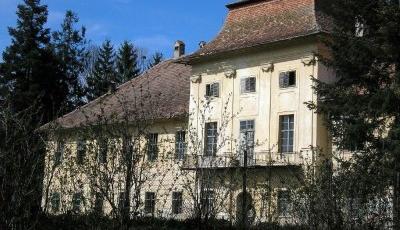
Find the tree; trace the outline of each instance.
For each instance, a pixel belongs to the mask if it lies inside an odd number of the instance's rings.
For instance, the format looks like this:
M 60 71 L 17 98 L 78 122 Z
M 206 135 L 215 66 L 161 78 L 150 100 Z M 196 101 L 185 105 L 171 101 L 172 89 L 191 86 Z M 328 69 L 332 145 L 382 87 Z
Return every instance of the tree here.
M 12 38 L 11 45 L 6 48 L 3 54 L 3 72 L 6 83 L 11 89 L 8 96 L 11 101 L 12 109 L 17 112 L 23 111 L 31 106 L 33 100 L 37 101 L 43 118 L 38 117 L 38 121 L 46 122 L 53 119 L 65 102 L 68 92 L 68 87 L 63 80 L 63 76 L 60 72 L 59 68 L 59 64 L 50 45 L 49 29 L 44 27 L 47 20 L 47 6 L 41 5 L 39 0 L 26 0 L 18 6 L 17 16 L 18 16 L 16 28 L 9 28 L 9 33 Z
M 147 68 L 149 69 L 153 67 L 158 64 L 164 60 L 164 57 L 162 53 L 158 52 L 157 52 L 155 53 L 154 53 L 149 61 Z
M 111 89 L 114 88 L 117 81 L 117 76 L 115 66 L 115 54 L 113 46 L 110 40 L 106 40 L 102 45 L 99 51 L 98 58 L 95 63 L 93 71 L 89 75 L 87 81 L 87 96 L 90 101 L 104 94 Z
M 75 25 L 79 20 L 76 14 L 71 11 L 67 11 L 63 22 L 60 31 L 53 32 L 52 36 L 53 38 L 53 44 L 57 56 L 60 62 L 60 70 L 64 76 L 64 80 L 68 86 L 67 111 L 69 111 L 83 104 L 84 89 L 80 78 L 82 74 L 84 66 L 85 50 L 86 41 L 85 38 L 85 28 L 75 29 Z
M 117 58 L 117 64 L 118 76 L 117 83 L 120 84 L 124 83 L 138 76 L 139 75 L 141 71 L 139 66 L 138 57 L 138 52 L 136 48 L 132 44 L 127 41 L 124 41 L 124 42 L 121 46 L 118 51 Z
M 336 81 L 332 83 L 325 83 L 321 81 L 315 80 L 315 87 L 316 93 L 320 100 L 317 104 L 310 104 L 310 107 L 326 117 L 326 124 L 332 135 L 334 142 L 340 150 L 350 150 L 358 154 L 353 155 L 356 163 L 353 167 L 357 176 L 353 182 L 362 180 L 362 183 L 352 183 L 358 186 L 357 196 L 365 196 L 376 193 L 384 194 L 393 187 L 393 215 L 395 228 L 400 228 L 400 189 L 399 185 L 400 181 L 400 109 L 399 105 L 400 97 L 400 73 L 399 69 L 400 61 L 400 9 L 397 1 L 339 0 L 332 3 L 330 14 L 334 22 L 335 26 L 329 39 L 324 39 L 330 55 L 320 54 L 322 61 L 334 71 L 337 77 Z

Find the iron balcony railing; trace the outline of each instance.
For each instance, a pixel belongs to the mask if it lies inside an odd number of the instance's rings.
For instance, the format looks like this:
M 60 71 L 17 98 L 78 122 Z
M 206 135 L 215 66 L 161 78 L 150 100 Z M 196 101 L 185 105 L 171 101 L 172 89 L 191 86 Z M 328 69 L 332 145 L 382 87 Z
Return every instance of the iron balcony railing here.
M 267 167 L 290 166 L 301 166 L 308 162 L 311 156 L 309 151 L 302 151 L 298 152 L 286 153 L 272 152 L 267 151 L 263 152 L 257 152 L 247 157 L 247 167 Z M 227 154 L 213 156 L 195 155 L 186 155 L 181 168 L 188 169 L 215 168 L 225 168 L 244 167 L 244 158 L 242 154 L 237 154 L 225 153 Z

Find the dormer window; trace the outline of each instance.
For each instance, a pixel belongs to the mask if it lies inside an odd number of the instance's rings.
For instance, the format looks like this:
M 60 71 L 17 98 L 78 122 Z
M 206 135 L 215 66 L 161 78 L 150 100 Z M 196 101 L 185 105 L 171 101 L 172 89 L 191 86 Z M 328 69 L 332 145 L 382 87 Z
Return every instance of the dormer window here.
M 204 96 L 209 97 L 219 97 L 219 83 L 210 83 L 212 84 L 207 84 L 206 87 L 206 95 Z
M 279 84 L 280 88 L 284 88 L 295 87 L 296 85 L 296 71 L 286 71 L 288 72 L 284 72 L 280 73 L 279 78 Z

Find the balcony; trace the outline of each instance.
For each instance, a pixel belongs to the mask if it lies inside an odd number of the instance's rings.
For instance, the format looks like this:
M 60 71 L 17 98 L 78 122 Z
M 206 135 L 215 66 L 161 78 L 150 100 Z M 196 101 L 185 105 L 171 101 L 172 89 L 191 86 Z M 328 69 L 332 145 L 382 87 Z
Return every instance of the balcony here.
M 247 163 L 247 167 L 251 168 L 262 167 L 272 167 L 295 166 L 302 166 L 311 159 L 310 151 L 304 151 L 289 153 L 284 153 L 270 152 L 266 151 L 264 152 L 257 152 L 252 156 L 248 156 Z M 194 155 L 187 155 L 184 160 L 182 168 L 187 170 L 204 169 L 214 169 L 231 168 L 244 167 L 244 158 L 242 155 L 234 154 L 225 154 L 223 155 L 212 156 Z

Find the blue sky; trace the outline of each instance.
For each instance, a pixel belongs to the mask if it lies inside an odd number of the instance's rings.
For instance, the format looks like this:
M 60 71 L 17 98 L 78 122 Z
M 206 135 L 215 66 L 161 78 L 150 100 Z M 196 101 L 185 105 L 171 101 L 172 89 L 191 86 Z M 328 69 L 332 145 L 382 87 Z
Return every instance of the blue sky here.
M 197 49 L 199 41 L 209 41 L 218 33 L 224 21 L 227 12 L 225 5 L 233 0 L 168 0 L 164 1 L 160 0 L 42 0 L 42 3 L 48 5 L 49 14 L 48 23 L 48 27 L 55 29 L 59 28 L 61 22 L 67 9 L 70 9 L 77 13 L 80 19 L 80 24 L 87 28 L 87 38 L 97 44 L 101 43 L 106 39 L 110 39 L 116 46 L 125 40 L 130 40 L 140 47 L 145 48 L 151 53 L 155 51 L 161 51 L 169 58 L 172 54 L 172 49 L 174 41 L 179 39 L 184 41 L 187 45 L 187 51 L 192 52 Z M 10 44 L 10 38 L 8 34 L 7 26 L 14 26 L 16 22 L 16 16 L 15 12 L 18 4 L 23 0 L 0 0 L 0 51 L 2 52 L 6 46 Z

